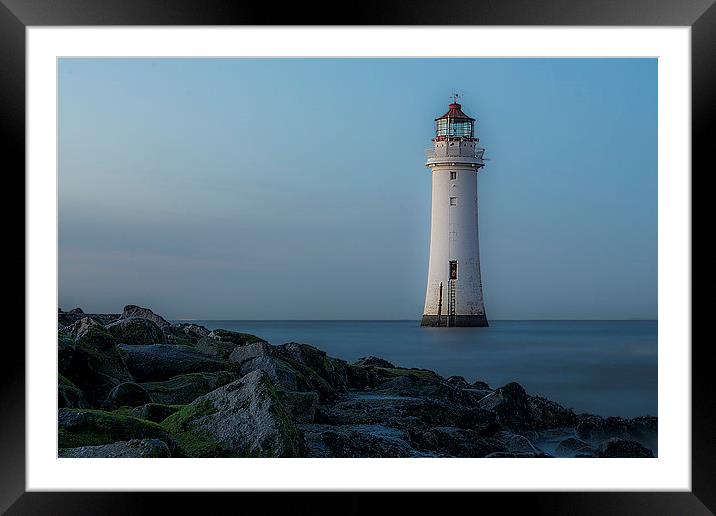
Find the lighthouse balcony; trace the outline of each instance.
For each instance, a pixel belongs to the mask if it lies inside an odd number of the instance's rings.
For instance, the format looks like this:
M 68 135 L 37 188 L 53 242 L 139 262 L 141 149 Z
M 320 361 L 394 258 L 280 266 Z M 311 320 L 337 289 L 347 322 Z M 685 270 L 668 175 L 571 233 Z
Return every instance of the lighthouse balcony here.
M 435 146 L 426 150 L 427 166 L 458 164 L 469 164 L 480 167 L 484 165 L 484 155 L 485 149 L 476 146 L 474 142 L 436 142 Z

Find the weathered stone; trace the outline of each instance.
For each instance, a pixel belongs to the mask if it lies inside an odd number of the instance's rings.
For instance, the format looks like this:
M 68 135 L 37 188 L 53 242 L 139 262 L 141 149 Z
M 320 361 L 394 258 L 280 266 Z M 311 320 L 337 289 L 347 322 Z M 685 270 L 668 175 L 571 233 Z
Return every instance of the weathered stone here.
M 71 408 L 87 408 L 87 403 L 84 395 L 80 389 L 66 378 L 60 374 L 58 384 L 58 407 L 62 408 L 66 407 Z
M 481 390 L 491 391 L 493 390 L 489 385 L 489 384 L 483 381 L 478 380 L 471 384 L 471 388 Z
M 313 423 L 319 398 L 317 393 L 313 392 L 301 392 L 278 390 L 277 392 L 284 407 L 291 418 L 296 423 Z
M 112 411 L 122 406 L 133 407 L 153 402 L 152 398 L 146 390 L 141 386 L 133 382 L 125 382 L 118 385 L 112 389 L 102 406 L 102 410 Z
M 81 308 L 77 307 L 76 308 L 69 310 L 68 314 L 69 313 L 76 314 L 84 314 L 84 312 Z
M 586 442 L 576 438 L 568 438 L 561 441 L 556 448 L 555 453 L 560 457 L 573 457 L 578 454 L 581 455 L 593 455 L 593 451 L 589 444 Z
M 156 423 L 160 423 L 165 419 L 181 408 L 181 405 L 169 405 L 154 403 L 149 403 L 147 404 L 132 408 L 129 412 L 128 415 Z
M 239 373 L 228 371 L 190 373 L 176 376 L 161 382 L 148 382 L 140 384 L 148 392 L 154 402 L 173 405 L 182 405 L 190 403 L 197 398 L 233 381 L 239 378 Z
M 229 341 L 223 341 L 207 336 L 198 340 L 195 345 L 196 350 L 201 352 L 207 355 L 222 359 L 223 360 L 228 360 L 232 352 L 238 345 Z
M 98 328 L 102 328 L 102 325 L 95 321 L 95 320 L 88 317 L 83 317 L 75 322 L 65 329 L 65 331 L 73 340 L 77 340 L 85 336 L 89 332 L 96 330 Z
M 613 458 L 617 457 L 630 458 L 654 458 L 653 452 L 636 441 L 623 439 L 614 437 L 609 439 L 600 445 L 598 453 L 598 457 L 606 457 Z
M 223 342 L 229 342 L 238 345 L 244 345 L 256 342 L 265 342 L 264 340 L 254 335 L 222 329 L 217 329 L 212 331 L 208 336 Z
M 162 440 L 156 439 L 134 439 L 127 441 L 121 441 L 109 444 L 92 446 L 85 446 L 74 448 L 61 448 L 59 451 L 59 457 L 64 458 L 162 458 L 171 457 L 171 452 L 169 448 Z
M 61 339 L 60 344 L 61 365 L 60 372 L 70 381 L 82 390 L 91 406 L 99 406 L 107 397 L 110 391 L 120 383 L 135 381 L 128 370 L 119 351 L 116 346 L 114 337 L 107 332 L 105 328 L 97 324 L 89 324 L 84 332 L 78 338 L 72 347 Z
M 171 326 L 171 324 L 162 317 L 154 313 L 152 310 L 134 305 L 128 305 L 123 308 L 122 319 L 137 318 L 146 319 L 151 321 L 161 328 Z
M 299 426 L 303 431 L 309 451 L 310 457 L 337 457 L 341 458 L 388 457 L 407 457 L 424 456 L 411 447 L 408 436 L 404 431 L 379 425 L 364 425 L 332 426 L 316 424 Z
M 150 345 L 119 345 L 124 355 L 127 367 L 134 376 L 138 382 L 152 382 L 166 380 L 174 376 L 195 372 L 230 371 L 234 371 L 238 369 L 235 364 L 208 356 L 188 346 L 157 344 Z
M 230 362 L 242 363 L 253 358 L 265 355 L 269 355 L 271 352 L 271 347 L 268 343 L 262 342 L 253 343 L 241 346 L 235 346 L 235 347 L 228 358 Z
M 352 365 L 359 366 L 369 366 L 387 368 L 395 368 L 396 366 L 384 359 L 370 355 L 362 358 L 353 363 Z
M 587 414 L 579 414 L 576 429 L 577 436 L 582 439 L 594 443 L 600 442 L 613 437 L 630 440 L 635 440 L 648 448 L 655 449 L 658 443 L 657 435 L 658 427 L 658 421 L 656 417 L 647 416 L 630 419 L 625 419 L 618 417 L 604 417 Z
M 506 451 L 505 444 L 496 439 L 482 437 L 478 432 L 454 427 L 434 427 L 422 432 L 411 433 L 414 443 L 419 449 L 432 451 L 440 456 L 455 457 L 484 457 L 491 453 Z
M 446 379 L 447 383 L 454 387 L 459 388 L 469 388 L 470 384 L 466 381 L 464 377 L 460 376 L 451 376 Z
M 61 408 L 58 413 L 59 448 L 71 448 L 83 446 L 92 446 L 133 439 L 157 438 L 164 441 L 172 451 L 176 445 L 173 438 L 158 424 L 125 415 L 98 410 Z
M 534 455 L 541 453 L 526 437 L 507 431 L 501 431 L 496 433 L 493 437 L 501 442 L 504 446 L 507 452 L 514 453 L 530 453 Z
M 194 457 L 297 457 L 306 455 L 305 442 L 284 408 L 267 374 L 261 371 L 254 371 L 233 382 L 204 395 L 172 415 L 162 422 L 162 427 L 175 436 L 180 447 L 186 455 Z
M 274 385 L 278 388 L 289 391 L 306 391 L 311 390 L 311 386 L 302 374 L 295 369 L 287 362 L 281 359 L 267 355 L 262 355 L 242 363 L 240 371 L 243 376 L 254 371 L 262 371 L 267 373 Z
M 150 320 L 137 317 L 131 317 L 118 320 L 106 326 L 107 330 L 122 344 L 136 345 L 151 344 L 162 344 L 166 342 L 166 337 L 158 325 L 154 322 Z

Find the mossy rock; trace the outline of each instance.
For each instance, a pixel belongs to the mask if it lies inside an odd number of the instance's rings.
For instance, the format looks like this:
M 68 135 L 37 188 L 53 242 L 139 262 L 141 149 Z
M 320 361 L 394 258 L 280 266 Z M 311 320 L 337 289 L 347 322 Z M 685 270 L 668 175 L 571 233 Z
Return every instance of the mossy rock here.
M 257 336 L 251 334 L 221 329 L 215 329 L 208 336 L 220 341 L 232 343 L 236 345 L 244 345 L 259 342 L 266 342 L 265 340 Z
M 309 389 L 318 392 L 321 399 L 332 399 L 347 390 L 348 384 L 347 370 L 348 364 L 341 360 L 330 357 L 322 350 L 306 344 L 291 342 L 274 348 L 273 353 L 292 366 L 309 383 Z
M 74 448 L 82 446 L 93 446 L 134 439 L 142 439 L 155 438 L 164 441 L 170 449 L 174 450 L 176 443 L 169 433 L 156 423 L 117 413 L 90 409 L 72 409 L 64 408 L 59 410 L 58 417 L 59 448 Z
M 61 374 L 58 377 L 58 408 L 87 408 L 87 403 L 83 392 L 79 388 Z
M 112 389 L 121 383 L 135 381 L 126 366 L 122 355 L 116 345 L 116 340 L 102 327 L 98 325 L 93 325 L 71 346 L 65 337 L 60 334 L 59 349 L 61 360 L 61 374 L 83 392 L 90 406 L 99 406 L 105 400 Z
M 305 456 L 305 444 L 301 435 L 283 406 L 267 374 L 261 371 L 254 371 L 235 381 L 211 392 L 177 411 L 162 422 L 161 426 L 174 436 L 182 453 L 192 457 L 290 457 Z
M 145 344 L 161 344 L 166 343 L 166 338 L 164 333 L 160 327 L 154 322 L 150 320 L 137 317 L 130 317 L 132 318 L 121 319 L 110 324 L 106 328 L 118 341 L 124 344 L 140 345 Z
M 124 407 L 124 409 L 128 411 L 127 415 L 154 422 L 160 423 L 168 417 L 184 407 L 181 405 L 170 405 L 155 403 L 149 403 L 141 406 L 132 408 Z
M 153 402 L 152 398 L 145 388 L 140 385 L 133 382 L 124 382 L 112 389 L 102 406 L 103 410 L 111 411 L 123 406 L 128 406 L 133 407 L 142 405 Z
M 238 371 L 238 366 L 225 360 L 209 356 L 191 347 L 179 345 L 159 344 L 151 345 L 120 345 L 119 348 L 122 352 L 129 370 L 139 383 L 156 382 L 162 382 L 178 375 L 201 372 L 232 371 Z
M 148 382 L 141 384 L 155 403 L 181 405 L 190 403 L 195 399 L 239 378 L 238 373 L 227 371 L 218 371 L 216 372 L 203 372 L 178 375 L 162 382 Z

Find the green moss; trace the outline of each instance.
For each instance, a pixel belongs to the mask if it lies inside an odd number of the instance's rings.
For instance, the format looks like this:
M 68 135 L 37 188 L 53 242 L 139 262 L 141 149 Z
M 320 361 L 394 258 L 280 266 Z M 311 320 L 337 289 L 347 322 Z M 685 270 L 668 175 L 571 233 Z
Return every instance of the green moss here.
M 273 385 L 268 376 L 263 376 L 260 380 L 259 385 L 266 389 L 267 393 L 272 399 L 271 408 L 271 412 L 278 426 L 279 435 L 281 435 L 288 446 L 283 451 L 282 456 L 291 457 L 300 457 L 305 455 L 305 451 L 301 445 L 303 441 L 302 437 L 292 420 L 289 414 L 280 400 L 279 394 Z M 262 449 L 267 450 L 275 449 L 275 446 L 272 447 L 269 443 L 262 443 Z
M 59 441 L 59 447 L 64 448 L 105 444 L 132 439 L 159 438 L 170 444 L 171 442 L 166 431 L 158 424 L 134 417 L 128 416 L 121 412 L 109 412 L 91 409 L 61 409 L 60 424 L 58 431 Z
M 188 457 L 217 457 L 222 456 L 222 448 L 208 431 L 190 428 L 190 423 L 199 418 L 215 413 L 216 409 L 210 400 L 204 400 L 199 403 L 184 406 L 176 412 L 168 417 L 161 423 L 161 427 L 171 434 L 176 440 L 181 451 Z

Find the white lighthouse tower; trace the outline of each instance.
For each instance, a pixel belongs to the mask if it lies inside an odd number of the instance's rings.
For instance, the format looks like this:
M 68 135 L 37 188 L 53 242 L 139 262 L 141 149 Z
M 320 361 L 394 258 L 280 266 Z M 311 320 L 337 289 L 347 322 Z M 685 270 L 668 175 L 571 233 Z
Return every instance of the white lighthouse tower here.
M 436 128 L 433 146 L 427 153 L 428 157 L 426 165 L 432 172 L 432 208 L 429 267 L 426 297 L 421 326 L 471 326 L 488 327 L 483 298 L 479 257 L 477 193 L 477 172 L 484 166 L 483 157 L 484 149 L 477 146 L 479 139 L 475 137 L 474 128 L 475 120 L 464 113 L 456 95 L 447 112 L 435 120 Z

